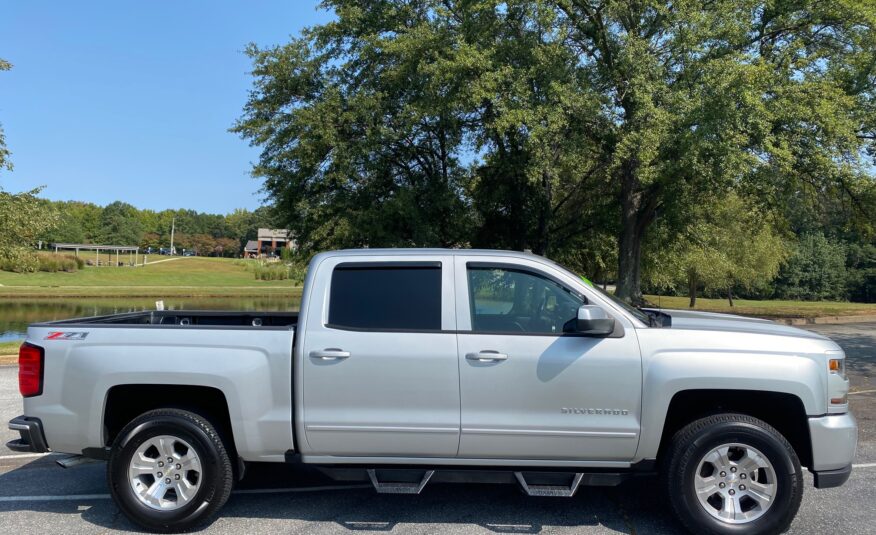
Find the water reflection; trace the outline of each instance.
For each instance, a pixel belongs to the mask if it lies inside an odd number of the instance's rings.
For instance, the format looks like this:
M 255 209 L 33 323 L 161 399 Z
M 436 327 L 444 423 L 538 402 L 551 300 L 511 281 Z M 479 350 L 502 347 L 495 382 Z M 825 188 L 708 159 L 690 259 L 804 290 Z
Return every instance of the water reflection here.
M 148 310 L 155 310 L 156 298 L 58 298 L 47 300 L 28 298 L 30 299 L 0 299 L 0 341 L 18 340 L 25 336 L 28 324 L 37 322 Z M 299 299 L 287 296 L 265 296 L 261 297 L 223 297 L 217 298 L 179 297 L 163 298 L 165 310 L 189 310 L 296 311 L 299 306 Z

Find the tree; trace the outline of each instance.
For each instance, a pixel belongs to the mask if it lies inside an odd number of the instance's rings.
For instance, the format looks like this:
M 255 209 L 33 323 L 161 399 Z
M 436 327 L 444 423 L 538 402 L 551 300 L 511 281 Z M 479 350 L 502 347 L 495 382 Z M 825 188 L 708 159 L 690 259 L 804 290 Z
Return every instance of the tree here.
M 280 224 L 291 229 L 304 248 L 407 245 L 454 245 L 463 241 L 467 215 L 459 194 L 463 186 L 464 168 L 459 159 L 462 119 L 451 97 L 456 93 L 439 83 L 432 83 L 433 73 L 452 37 L 439 26 L 420 25 L 416 31 L 385 41 L 371 31 L 371 19 L 409 17 L 420 20 L 422 13 L 417 7 L 373 6 L 363 10 L 354 2 L 331 3 L 342 15 L 337 22 L 315 28 L 287 45 L 261 51 L 252 45 L 247 51 L 253 60 L 256 86 L 234 131 L 264 148 L 253 175 L 265 179 L 264 186 L 280 215 Z
M 722 198 L 702 203 L 690 218 L 690 222 L 677 233 L 670 227 L 656 228 L 644 263 L 646 280 L 653 286 L 671 290 L 687 287 L 691 309 L 695 306 L 699 286 L 719 290 L 727 296 L 730 306 L 733 306 L 733 289 L 737 287 L 748 291 L 768 284 L 774 279 L 787 255 L 787 249 L 782 238 L 776 231 L 770 216 L 751 208 L 749 202 L 732 193 Z
M 38 264 L 35 252 L 35 247 L 39 236 L 57 225 L 58 218 L 56 210 L 36 197 L 40 190 L 36 189 L 24 193 L 14 194 L 0 190 L 0 269 L 24 272 L 36 271 Z
M 843 244 L 825 237 L 822 233 L 816 232 L 802 235 L 796 244 L 788 261 L 783 267 L 776 285 L 776 293 L 778 297 L 789 299 L 815 300 L 832 299 L 844 299 L 846 295 L 847 274 L 846 267 L 846 248 Z
M 876 135 L 874 58 L 876 13 L 871 2 L 768 2 L 724 0 L 709 3 L 605 0 L 429 1 L 388 0 L 369 2 L 331 0 L 323 4 L 337 13 L 336 21 L 309 29 L 287 45 L 267 50 L 249 49 L 254 61 L 255 87 L 235 131 L 264 149 L 254 170 L 286 223 L 303 237 L 304 246 L 466 244 L 523 248 L 558 256 L 575 255 L 568 247 L 597 221 L 616 235 L 618 295 L 640 302 L 642 243 L 657 216 L 680 223 L 700 199 L 736 190 L 766 207 L 777 205 L 795 191 L 808 198 L 817 192 L 852 201 L 872 179 L 863 161 Z
M 228 236 L 232 238 L 237 239 L 239 243 L 238 250 L 242 249 L 248 240 L 256 240 L 258 228 L 275 228 L 274 213 L 267 207 L 260 207 L 255 210 L 251 211 L 244 209 L 236 209 L 230 214 L 226 215 L 226 226 L 228 230 Z
M 99 239 L 107 245 L 136 245 L 140 243 L 143 232 L 138 217 L 137 209 L 127 203 L 116 201 L 103 208 L 100 218 L 101 230 Z
M 870 243 L 852 243 L 848 245 L 847 263 L 846 267 L 848 275 L 846 286 L 849 292 L 849 298 L 854 301 L 871 302 L 876 302 L 876 244 Z
M 80 221 L 72 211 L 68 211 L 61 208 L 62 203 L 54 204 L 44 201 L 48 208 L 58 211 L 58 224 L 41 235 L 40 239 L 48 244 L 55 243 L 88 243 L 85 231 Z
M 83 231 L 85 243 L 95 243 L 101 240 L 102 226 L 101 217 L 103 212 L 103 208 L 95 204 L 91 203 L 75 201 L 57 203 L 56 205 L 60 212 L 74 221 Z
M 202 234 L 197 234 L 191 235 L 189 241 L 191 249 L 197 254 L 203 256 L 207 256 L 215 254 L 218 245 L 215 238 L 208 234 Z
M 225 237 L 216 238 L 216 244 L 213 252 L 218 256 L 225 257 L 235 257 L 240 254 L 241 248 L 238 240 L 233 238 Z
M 870 143 L 859 137 L 866 124 L 860 115 L 872 101 L 874 39 L 874 5 L 856 2 L 754 2 L 722 1 L 707 3 L 649 2 L 625 3 L 564 0 L 556 3 L 568 22 L 570 37 L 585 58 L 584 68 L 605 98 L 605 113 L 615 119 L 604 137 L 612 178 L 619 191 L 620 217 L 618 295 L 636 301 L 640 299 L 639 270 L 642 239 L 659 211 L 689 204 L 700 197 L 734 186 L 759 191 L 765 200 L 778 191 L 808 183 L 817 189 L 836 187 L 867 174 L 858 154 Z

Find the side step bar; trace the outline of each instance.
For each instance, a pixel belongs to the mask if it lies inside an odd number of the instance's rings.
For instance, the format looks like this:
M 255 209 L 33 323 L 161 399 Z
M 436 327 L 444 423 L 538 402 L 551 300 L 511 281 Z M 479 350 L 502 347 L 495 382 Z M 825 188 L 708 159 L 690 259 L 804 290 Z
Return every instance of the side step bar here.
M 522 472 L 513 472 L 523 492 L 530 496 L 553 497 L 571 497 L 575 495 L 582 481 L 584 473 L 575 473 L 569 486 L 563 485 L 541 484 L 531 484 L 527 482 Z
M 425 470 L 420 482 L 382 482 L 378 480 L 376 469 L 368 469 L 367 472 L 369 478 L 377 493 L 385 494 L 420 494 L 423 489 L 435 473 L 435 470 Z
M 522 491 L 530 496 L 551 497 L 573 497 L 584 480 L 585 473 L 558 473 L 554 474 L 530 473 L 530 481 L 523 472 L 512 472 Z M 424 488 L 434 476 L 436 470 L 425 470 L 418 473 L 408 474 L 405 481 L 384 481 L 380 480 L 377 469 L 366 469 L 368 477 L 376 492 L 383 494 L 420 494 Z M 402 475 L 396 472 L 395 477 Z

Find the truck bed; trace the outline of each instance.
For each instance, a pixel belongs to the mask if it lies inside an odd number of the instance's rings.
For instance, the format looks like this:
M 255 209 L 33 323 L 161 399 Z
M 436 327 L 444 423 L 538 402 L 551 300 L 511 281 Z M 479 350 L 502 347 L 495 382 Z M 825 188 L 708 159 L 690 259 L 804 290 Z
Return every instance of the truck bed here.
M 172 311 L 148 311 L 69 319 L 35 324 L 39 326 L 105 325 L 170 326 L 228 327 L 269 328 L 290 328 L 297 325 L 299 312 L 223 311 L 196 311 L 184 310 Z

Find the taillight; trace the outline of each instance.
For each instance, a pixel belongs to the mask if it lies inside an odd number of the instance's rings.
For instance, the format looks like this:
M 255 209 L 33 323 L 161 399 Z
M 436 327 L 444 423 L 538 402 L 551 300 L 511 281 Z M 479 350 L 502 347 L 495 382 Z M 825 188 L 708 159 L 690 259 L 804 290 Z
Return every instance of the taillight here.
M 23 397 L 30 397 L 42 394 L 43 382 L 44 349 L 40 347 L 27 343 L 23 343 L 19 350 L 19 386 L 20 392 Z

